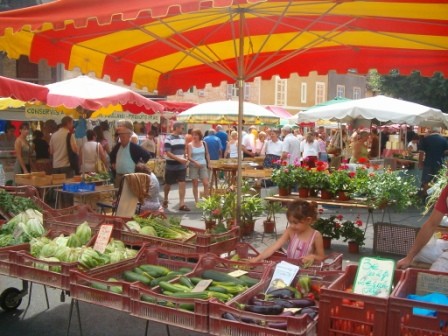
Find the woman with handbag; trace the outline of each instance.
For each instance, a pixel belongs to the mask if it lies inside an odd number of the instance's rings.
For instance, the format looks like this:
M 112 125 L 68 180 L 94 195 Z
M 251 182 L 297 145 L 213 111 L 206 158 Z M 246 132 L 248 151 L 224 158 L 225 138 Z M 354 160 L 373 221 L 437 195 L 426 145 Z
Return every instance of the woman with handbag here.
M 105 152 L 103 148 L 96 140 L 96 133 L 92 130 L 88 130 L 86 133 L 87 140 L 84 144 L 80 152 L 80 160 L 82 164 L 81 169 L 82 173 L 97 173 L 108 170 L 107 167 L 107 157 Z M 101 169 L 102 171 L 97 171 Z

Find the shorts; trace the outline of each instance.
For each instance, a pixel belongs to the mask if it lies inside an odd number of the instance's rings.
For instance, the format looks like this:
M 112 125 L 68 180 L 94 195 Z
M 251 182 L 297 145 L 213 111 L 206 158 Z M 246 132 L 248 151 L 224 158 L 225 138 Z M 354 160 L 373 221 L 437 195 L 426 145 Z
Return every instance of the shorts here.
M 165 173 L 165 183 L 169 185 L 175 184 L 179 182 L 185 182 L 186 178 L 186 167 L 185 169 L 177 170 L 166 170 Z
M 198 167 L 194 166 L 190 166 L 189 168 L 189 172 L 190 178 L 194 180 L 196 179 L 205 180 L 203 179 L 208 179 L 208 168 L 205 166 Z

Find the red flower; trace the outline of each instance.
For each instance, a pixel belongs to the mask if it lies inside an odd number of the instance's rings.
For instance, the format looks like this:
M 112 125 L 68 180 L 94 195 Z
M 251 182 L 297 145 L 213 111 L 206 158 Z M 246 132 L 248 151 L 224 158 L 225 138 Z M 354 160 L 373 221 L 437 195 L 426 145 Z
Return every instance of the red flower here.
M 356 173 L 354 172 L 349 172 L 349 177 L 351 178 L 355 177 Z
M 341 224 L 339 223 L 335 223 L 335 227 L 338 229 L 341 228 Z
M 342 164 L 342 166 L 341 164 L 338 170 L 348 170 L 349 168 L 350 167 L 346 164 Z
M 367 163 L 368 161 L 368 159 L 364 157 L 362 157 L 358 159 L 358 163 L 363 164 Z
M 363 224 L 362 220 L 358 219 L 355 221 L 356 225 L 360 226 L 364 225 Z
M 282 161 L 281 164 L 283 166 L 287 166 L 287 161 Z
M 339 220 L 342 220 L 343 219 L 343 215 L 341 214 L 339 214 L 335 217 Z
M 321 214 L 325 211 L 321 208 L 318 209 L 319 214 Z

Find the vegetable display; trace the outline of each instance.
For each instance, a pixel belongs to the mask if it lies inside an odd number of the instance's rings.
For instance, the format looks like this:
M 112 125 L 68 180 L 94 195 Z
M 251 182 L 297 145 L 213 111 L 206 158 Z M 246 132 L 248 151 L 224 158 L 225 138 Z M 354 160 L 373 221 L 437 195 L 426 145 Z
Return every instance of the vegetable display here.
M 16 215 L 29 209 L 35 210 L 39 210 L 34 201 L 29 198 L 20 196 L 14 195 L 4 190 L 0 190 L 0 206 L 3 211 L 7 213 Z
M 0 227 L 0 247 L 3 247 L 20 244 L 28 242 L 34 238 L 41 237 L 47 232 L 43 226 L 43 216 L 39 211 L 32 209 L 28 209 L 25 211 L 20 213 L 11 219 L 6 223 Z
M 105 252 L 101 253 L 86 245 L 91 239 L 91 230 L 86 221 L 77 228 L 76 232 L 68 236 L 60 235 L 52 240 L 46 237 L 34 238 L 30 241 L 30 251 L 31 255 L 41 260 L 53 262 L 65 262 L 69 263 L 78 262 L 82 268 L 89 269 L 111 263 L 115 263 L 121 260 L 136 257 L 137 251 L 125 247 L 123 242 L 112 238 L 106 247 Z M 45 264 L 36 264 L 37 268 L 58 272 L 60 272 L 60 266 L 50 267 Z
M 174 217 L 165 218 L 157 217 L 152 217 L 144 218 L 137 216 L 135 216 L 132 221 L 128 221 L 126 224 L 128 228 L 132 231 L 142 234 L 157 237 L 168 239 L 179 240 L 187 240 L 193 237 L 195 233 L 180 225 L 180 218 Z

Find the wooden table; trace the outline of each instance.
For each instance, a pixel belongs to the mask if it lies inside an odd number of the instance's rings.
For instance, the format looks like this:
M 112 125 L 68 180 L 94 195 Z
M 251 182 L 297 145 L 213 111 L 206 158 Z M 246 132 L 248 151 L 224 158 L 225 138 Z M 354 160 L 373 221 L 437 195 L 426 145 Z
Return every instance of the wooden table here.
M 293 193 L 288 196 L 281 196 L 277 195 L 265 197 L 265 200 L 271 202 L 276 202 L 289 203 L 299 199 L 309 201 L 313 201 L 320 205 L 327 206 L 332 206 L 350 208 L 366 209 L 368 213 L 366 222 L 366 226 L 364 232 L 366 232 L 370 222 L 374 223 L 373 211 L 377 209 L 373 206 L 368 204 L 365 201 L 352 199 L 347 201 L 340 201 L 336 199 L 323 199 L 316 197 L 300 198 L 297 193 Z M 389 219 L 390 224 L 391 220 L 390 214 L 388 205 L 381 209 L 382 213 L 382 217 L 381 221 L 383 221 L 387 211 Z

